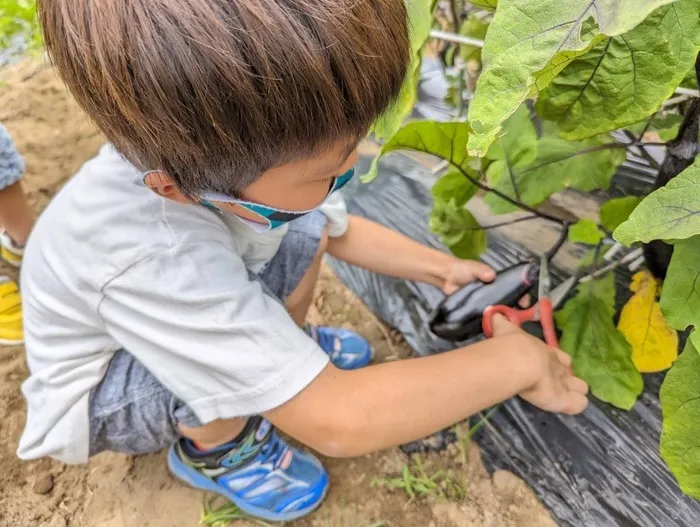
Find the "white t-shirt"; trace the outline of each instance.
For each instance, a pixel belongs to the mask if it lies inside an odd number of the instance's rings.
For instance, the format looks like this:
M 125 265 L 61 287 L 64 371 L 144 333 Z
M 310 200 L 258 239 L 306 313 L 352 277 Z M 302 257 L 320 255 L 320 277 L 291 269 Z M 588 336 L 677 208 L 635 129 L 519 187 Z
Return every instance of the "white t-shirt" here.
M 279 301 L 264 294 L 259 283 L 249 279 L 248 269 L 257 272 L 277 253 L 285 228 L 258 235 L 236 218 L 227 219 L 201 206 L 179 204 L 157 196 L 143 185 L 143 175 L 109 146 L 105 147 L 61 190 L 37 222 L 25 251 L 21 280 L 27 356 L 32 376 L 21 386 L 28 403 L 27 423 L 17 453 L 23 459 L 50 456 L 67 463 L 87 462 L 89 435 L 88 402 L 90 392 L 102 379 L 114 353 L 124 347 L 153 373 L 158 380 L 191 408 L 202 421 L 258 414 L 285 403 L 310 383 L 328 363 L 328 356 L 293 322 Z M 334 197 L 323 209 L 329 219 L 329 234 L 339 236 L 347 227 L 347 214 L 342 198 Z

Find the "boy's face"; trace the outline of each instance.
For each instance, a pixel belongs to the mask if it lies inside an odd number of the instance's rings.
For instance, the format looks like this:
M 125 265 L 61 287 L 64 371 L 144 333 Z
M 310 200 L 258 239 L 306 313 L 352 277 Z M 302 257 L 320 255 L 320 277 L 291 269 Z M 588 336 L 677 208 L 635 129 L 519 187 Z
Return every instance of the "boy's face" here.
M 310 159 L 280 165 L 265 172 L 253 183 L 244 189 L 241 195 L 243 200 L 275 208 L 293 211 L 306 211 L 314 208 L 323 202 L 328 194 L 333 178 L 343 175 L 354 166 L 359 156 L 355 148 L 348 156 L 348 145 L 342 144 L 325 151 Z M 181 203 L 192 203 L 190 199 L 183 195 L 165 174 L 155 174 L 153 178 L 147 176 L 145 183 L 157 194 Z M 254 213 L 234 203 L 211 201 L 216 207 L 254 222 L 259 222 L 260 218 Z

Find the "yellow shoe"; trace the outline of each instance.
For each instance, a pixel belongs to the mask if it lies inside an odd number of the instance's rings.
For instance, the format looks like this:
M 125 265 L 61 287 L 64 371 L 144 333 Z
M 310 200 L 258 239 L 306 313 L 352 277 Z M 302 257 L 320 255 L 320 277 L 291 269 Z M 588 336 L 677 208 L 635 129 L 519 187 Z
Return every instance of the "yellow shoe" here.
M 0 345 L 12 346 L 22 344 L 24 340 L 23 334 L 22 317 L 22 310 L 21 299 L 17 283 L 13 281 L 7 276 L 0 276 Z
M 0 256 L 7 262 L 15 267 L 20 267 L 22 261 L 24 249 L 22 246 L 17 245 L 7 233 L 3 231 L 0 231 Z

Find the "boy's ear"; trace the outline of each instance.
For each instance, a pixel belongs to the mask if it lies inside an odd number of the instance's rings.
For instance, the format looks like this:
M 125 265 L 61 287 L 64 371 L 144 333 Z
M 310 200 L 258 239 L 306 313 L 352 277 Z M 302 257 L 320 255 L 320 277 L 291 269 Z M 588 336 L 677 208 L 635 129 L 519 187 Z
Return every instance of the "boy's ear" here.
M 174 201 L 180 203 L 187 204 L 192 203 L 191 199 L 185 196 L 173 182 L 167 174 L 161 171 L 150 171 L 144 177 L 144 182 L 147 187 L 160 196 Z

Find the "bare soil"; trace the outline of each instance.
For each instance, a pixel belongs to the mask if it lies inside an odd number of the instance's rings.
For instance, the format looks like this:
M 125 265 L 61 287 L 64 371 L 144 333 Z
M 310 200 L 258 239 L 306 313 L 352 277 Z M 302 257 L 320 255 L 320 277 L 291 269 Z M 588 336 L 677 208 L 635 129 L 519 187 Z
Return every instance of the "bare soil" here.
M 0 526 L 15 527 L 133 527 L 186 527 L 197 526 L 204 495 L 175 481 L 166 470 L 163 453 L 134 457 L 117 454 L 102 454 L 83 466 L 67 466 L 48 459 L 21 463 L 14 454 L 25 420 L 25 406 L 19 387 L 28 374 L 23 347 L 0 349 L 0 467 Z M 386 482 L 399 477 L 405 464 L 415 468 L 419 460 L 406 458 L 397 448 L 350 460 L 326 460 L 333 486 L 323 507 L 309 518 L 292 524 L 298 527 L 471 527 L 548 527 L 556 524 L 525 483 L 509 472 L 499 470 L 491 477 L 481 464 L 478 447 L 466 439 L 461 446 L 451 445 L 444 453 L 423 455 L 420 459 L 428 476 L 444 471 L 441 485 L 427 496 L 411 498 L 402 490 L 388 488 Z M 28 61 L 0 71 L 0 121 L 10 130 L 27 163 L 25 183 L 33 209 L 38 215 L 61 186 L 103 144 L 103 138 L 83 115 L 51 69 L 36 61 Z M 385 327 L 325 267 L 310 316 L 313 322 L 345 326 L 361 333 L 372 342 L 379 361 L 396 360 L 410 356 L 410 351 L 397 333 Z M 0 272 L 17 276 L 12 268 L 0 266 Z M 244 520 L 231 523 L 238 527 L 255 525 Z

